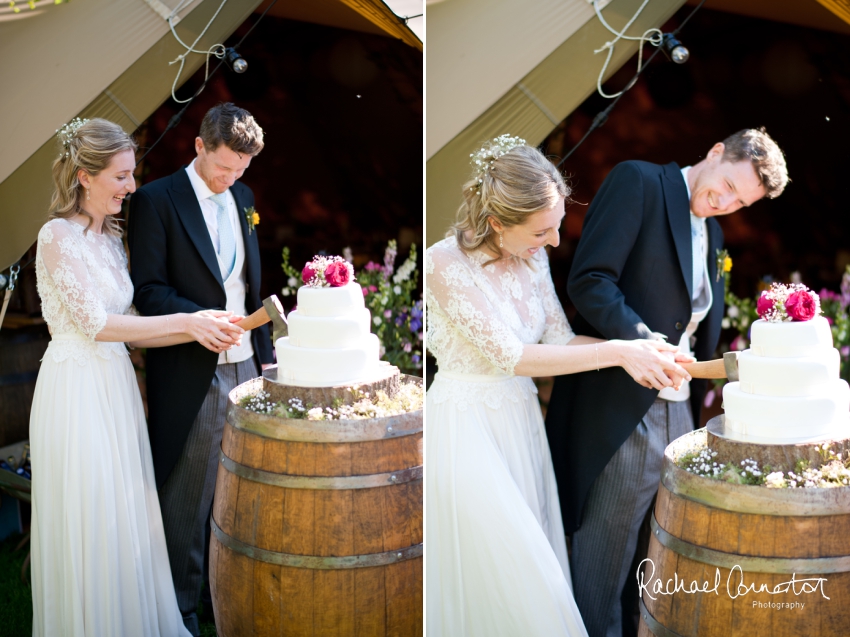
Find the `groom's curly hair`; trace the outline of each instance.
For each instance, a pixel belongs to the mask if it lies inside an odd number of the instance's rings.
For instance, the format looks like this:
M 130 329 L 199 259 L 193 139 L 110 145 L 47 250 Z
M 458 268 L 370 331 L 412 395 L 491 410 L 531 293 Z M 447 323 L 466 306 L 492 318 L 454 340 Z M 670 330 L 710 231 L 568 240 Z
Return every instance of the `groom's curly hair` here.
M 750 161 L 756 173 L 764 186 L 768 198 L 776 198 L 782 193 L 789 180 L 785 159 L 783 153 L 776 142 L 768 135 L 764 127 L 756 129 L 746 129 L 739 131 L 723 140 L 724 148 L 722 160 L 730 162 Z
M 262 129 L 247 110 L 238 107 L 231 103 L 220 103 L 209 110 L 202 121 L 199 134 L 207 151 L 213 152 L 223 145 L 240 154 L 255 156 L 262 150 L 264 146 Z

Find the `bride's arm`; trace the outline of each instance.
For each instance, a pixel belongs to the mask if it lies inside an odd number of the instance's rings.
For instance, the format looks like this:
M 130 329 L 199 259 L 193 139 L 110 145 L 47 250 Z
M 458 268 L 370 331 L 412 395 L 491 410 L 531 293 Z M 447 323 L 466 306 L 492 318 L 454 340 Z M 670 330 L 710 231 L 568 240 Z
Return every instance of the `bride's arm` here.
M 690 380 L 690 376 L 664 352 L 675 353 L 678 348 L 663 341 L 634 340 L 630 341 L 603 341 L 585 336 L 575 336 L 567 346 L 541 344 L 525 345 L 522 356 L 514 371 L 515 375 L 532 376 L 544 376 L 570 374 L 618 366 L 623 367 L 640 385 L 657 389 L 681 385 L 681 379 Z M 670 375 L 677 379 L 675 384 Z
M 224 351 L 239 343 L 244 330 L 228 321 L 229 312 L 204 311 L 191 314 L 178 314 L 150 317 L 110 314 L 103 329 L 97 333 L 95 340 L 109 342 L 127 342 L 133 347 L 160 347 L 196 341 L 211 351 L 218 352 Z

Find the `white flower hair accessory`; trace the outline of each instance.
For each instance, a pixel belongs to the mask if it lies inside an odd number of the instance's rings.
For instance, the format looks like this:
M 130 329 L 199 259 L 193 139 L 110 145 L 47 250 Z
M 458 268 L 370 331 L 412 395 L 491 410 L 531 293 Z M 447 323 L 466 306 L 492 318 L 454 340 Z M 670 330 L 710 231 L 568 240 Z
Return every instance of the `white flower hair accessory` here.
M 472 190 L 477 190 L 477 194 L 480 195 L 480 189 L 484 176 L 489 170 L 496 160 L 518 146 L 522 146 L 527 145 L 526 140 L 518 137 L 513 137 L 508 134 L 504 134 L 495 138 L 487 143 L 476 152 L 470 154 L 471 164 L 475 167 L 477 179 L 476 184 L 469 188 Z
M 69 156 L 70 144 L 71 141 L 81 127 L 89 121 L 88 119 L 82 119 L 78 117 L 73 119 L 59 129 L 56 130 L 56 135 L 62 143 L 65 152 L 60 153 L 60 158 L 64 158 Z

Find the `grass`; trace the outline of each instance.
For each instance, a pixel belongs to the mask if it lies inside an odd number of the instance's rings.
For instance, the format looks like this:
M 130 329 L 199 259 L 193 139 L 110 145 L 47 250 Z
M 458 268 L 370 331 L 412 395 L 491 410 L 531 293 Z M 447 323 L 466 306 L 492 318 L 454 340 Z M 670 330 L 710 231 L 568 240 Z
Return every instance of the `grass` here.
M 29 543 L 16 552 L 15 550 L 23 536 L 19 534 L 13 534 L 0 543 L 0 637 L 30 637 L 32 633 L 32 588 L 21 581 L 21 569 L 29 549 Z M 201 624 L 201 637 L 217 637 L 214 624 L 210 622 Z M 199 613 L 204 611 L 201 605 Z M 29 578 L 29 568 L 27 572 Z
M 14 534 L 0 542 L 0 634 L 4 637 L 30 637 L 32 633 L 32 599 L 30 586 L 21 581 L 21 568 L 28 553 L 29 543 L 16 552 L 15 547 L 19 544 L 23 536 L 19 534 Z

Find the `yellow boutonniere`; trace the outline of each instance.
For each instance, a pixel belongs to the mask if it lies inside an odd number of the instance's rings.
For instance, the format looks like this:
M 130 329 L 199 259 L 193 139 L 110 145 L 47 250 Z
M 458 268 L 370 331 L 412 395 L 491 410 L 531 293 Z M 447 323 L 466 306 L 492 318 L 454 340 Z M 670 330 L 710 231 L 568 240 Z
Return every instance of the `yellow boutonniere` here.
M 725 275 L 731 271 L 733 263 L 731 258 L 728 253 L 728 250 L 724 249 L 725 250 L 716 249 L 716 281 L 720 282 L 721 277 L 725 278 Z
M 254 229 L 260 222 L 260 218 L 258 213 L 253 206 L 244 209 L 247 223 L 250 235 Z

